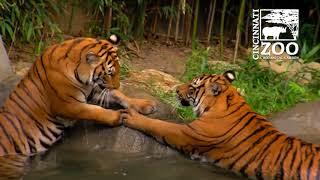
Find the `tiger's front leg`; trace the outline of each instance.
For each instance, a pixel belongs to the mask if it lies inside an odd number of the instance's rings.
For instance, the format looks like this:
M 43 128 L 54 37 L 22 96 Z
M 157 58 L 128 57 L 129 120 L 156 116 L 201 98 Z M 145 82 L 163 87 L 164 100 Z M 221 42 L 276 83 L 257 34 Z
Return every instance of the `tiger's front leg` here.
M 117 90 L 112 90 L 111 95 L 113 99 L 114 99 L 125 108 L 133 109 L 142 114 L 146 115 L 154 113 L 157 109 L 157 105 L 155 101 L 145 99 L 131 98 L 123 94 L 121 91 Z
M 153 119 L 142 115 L 138 113 L 132 109 L 122 110 L 121 117 L 124 125 L 131 128 L 141 131 L 147 134 L 152 136 L 160 142 L 168 145 L 183 152 L 188 153 L 192 152 L 197 151 L 197 146 L 194 142 L 194 136 L 187 125 L 168 122 L 161 120 Z
M 107 109 L 104 108 L 96 105 L 87 104 L 85 103 L 75 102 L 73 103 L 64 103 L 63 105 L 59 105 L 59 107 L 56 107 L 56 114 L 62 117 L 77 119 L 82 120 L 88 120 L 93 121 L 111 126 L 116 126 L 121 125 L 120 114 L 120 112 L 118 111 Z

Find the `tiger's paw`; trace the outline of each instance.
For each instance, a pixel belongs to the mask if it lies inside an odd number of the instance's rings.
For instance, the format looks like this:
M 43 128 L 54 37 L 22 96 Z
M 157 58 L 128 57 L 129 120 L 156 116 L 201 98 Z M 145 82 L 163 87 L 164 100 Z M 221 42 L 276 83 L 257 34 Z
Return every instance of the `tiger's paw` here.
M 144 115 L 148 115 L 156 112 L 157 110 L 157 103 L 155 101 L 143 99 L 134 99 L 129 108 L 131 108 Z
M 143 118 L 143 115 L 139 114 L 138 112 L 133 109 L 124 109 L 119 111 L 121 112 L 120 119 L 123 125 L 125 125 L 125 126 L 134 128 L 139 121 L 140 120 Z

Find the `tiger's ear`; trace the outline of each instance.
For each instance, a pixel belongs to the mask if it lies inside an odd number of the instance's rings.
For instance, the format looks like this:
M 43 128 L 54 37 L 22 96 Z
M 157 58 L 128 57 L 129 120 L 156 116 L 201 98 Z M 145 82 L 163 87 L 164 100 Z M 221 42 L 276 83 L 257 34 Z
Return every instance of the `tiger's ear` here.
M 220 94 L 222 90 L 221 84 L 217 83 L 218 82 L 213 82 L 212 86 L 211 87 L 212 92 L 214 96 L 216 96 Z
M 228 71 L 226 71 L 223 75 L 230 83 L 236 79 L 236 77 L 234 71 L 230 70 Z
M 115 45 L 118 45 L 120 42 L 120 37 L 118 35 L 114 34 L 110 35 L 110 36 L 108 40 L 110 42 Z
M 99 62 L 99 58 L 95 53 L 91 52 L 89 52 L 86 56 L 86 62 L 89 64 L 93 64 L 97 62 Z

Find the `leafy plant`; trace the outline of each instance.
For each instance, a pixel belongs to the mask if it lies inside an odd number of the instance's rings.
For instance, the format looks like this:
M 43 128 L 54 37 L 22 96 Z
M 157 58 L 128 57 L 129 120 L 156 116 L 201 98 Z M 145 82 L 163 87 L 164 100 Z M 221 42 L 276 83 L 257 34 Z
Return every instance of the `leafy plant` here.
M 18 41 L 25 42 L 40 42 L 48 36 L 53 35 L 60 32 L 60 30 L 53 20 L 53 16 L 61 12 L 60 6 L 62 1 L 57 2 L 52 0 L 30 0 L 26 1 L 22 0 L 2 0 L 0 3 L 0 27 L 2 35 L 7 43 Z M 42 45 L 38 45 L 38 49 L 42 47 Z
M 312 48 L 310 48 L 308 44 L 307 44 L 305 40 L 304 42 L 300 53 L 301 58 L 305 61 L 303 62 L 309 62 L 313 61 L 320 60 L 320 43 L 315 46 Z

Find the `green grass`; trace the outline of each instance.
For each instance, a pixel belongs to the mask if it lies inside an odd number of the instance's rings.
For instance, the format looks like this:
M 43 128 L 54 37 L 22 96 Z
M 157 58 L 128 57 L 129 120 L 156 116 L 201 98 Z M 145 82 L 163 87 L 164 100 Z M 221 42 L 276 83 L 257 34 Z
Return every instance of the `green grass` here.
M 235 70 L 237 77 L 233 84 L 245 92 L 245 98 L 249 105 L 258 113 L 264 115 L 268 115 L 280 111 L 282 111 L 300 102 L 307 102 L 320 98 L 320 72 L 318 71 L 313 72 L 313 79 L 309 85 L 299 85 L 297 77 L 288 78 L 287 74 L 278 74 L 268 69 L 264 69 L 259 66 L 255 60 L 249 60 L 245 63 L 238 66 L 230 64 L 218 64 L 212 65 L 208 64 L 208 57 L 209 49 L 195 49 L 188 59 L 185 72 L 181 80 L 186 82 L 204 73 L 212 74 L 215 73 L 222 73 L 228 70 Z M 175 97 L 175 94 L 162 94 L 158 92 L 156 95 L 166 102 L 177 108 L 177 111 L 182 119 L 189 121 L 195 118 L 192 113 L 192 109 L 179 106 Z

